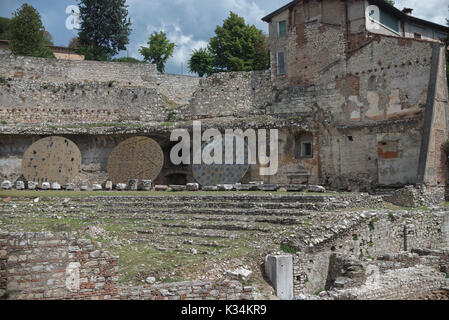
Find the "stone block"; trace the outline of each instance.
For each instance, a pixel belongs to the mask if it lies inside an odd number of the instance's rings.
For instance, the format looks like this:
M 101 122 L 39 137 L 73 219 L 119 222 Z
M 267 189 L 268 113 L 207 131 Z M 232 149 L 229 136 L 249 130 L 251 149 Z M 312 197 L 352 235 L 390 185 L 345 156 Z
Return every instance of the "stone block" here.
M 253 184 L 236 184 L 235 187 L 236 190 L 239 191 L 249 191 L 254 190 L 255 187 L 257 190 L 257 185 Z
M 38 185 L 38 183 L 33 181 L 28 181 L 27 184 L 28 190 L 36 190 Z
M 10 190 L 12 187 L 12 183 L 8 180 L 6 180 L 2 182 L 1 187 L 2 189 L 6 190 Z
M 238 268 L 238 269 L 226 272 L 227 276 L 228 276 L 233 279 L 237 280 L 248 281 L 251 277 L 253 273 L 252 271 L 244 268 Z
M 75 184 L 71 183 L 68 183 L 64 185 L 64 189 L 67 191 L 74 191 L 75 189 Z
M 219 191 L 231 191 L 235 189 L 235 186 L 232 184 L 220 184 L 218 185 L 217 186 Z
M 275 184 L 260 184 L 257 186 L 258 190 L 263 191 L 267 191 L 265 192 L 272 191 L 277 191 L 279 189 L 279 185 Z
M 100 191 L 102 190 L 102 186 L 99 184 L 93 184 L 92 189 L 94 191 Z
M 121 191 L 122 191 L 126 190 L 127 186 L 126 184 L 122 183 L 118 183 L 116 186 L 116 190 Z
M 188 191 L 198 191 L 200 187 L 198 183 L 188 183 L 186 187 Z
M 81 183 L 80 186 L 80 191 L 87 191 L 88 189 L 88 184 L 86 183 Z
M 112 181 L 108 180 L 110 181 L 106 181 L 105 186 L 105 190 L 110 191 L 114 190 L 113 189 L 113 185 Z
M 210 192 L 211 191 L 219 191 L 218 187 L 216 186 L 203 186 L 202 189 L 204 191 Z
M 43 182 L 41 186 L 41 189 L 44 190 L 50 190 L 51 186 L 49 182 Z
M 173 190 L 171 191 L 177 192 L 186 191 L 186 186 L 184 185 L 170 185 L 169 187 Z
M 141 189 L 144 191 L 151 191 L 152 187 L 152 180 L 142 180 L 141 183 Z
M 307 187 L 308 192 L 319 193 L 325 193 L 326 191 L 326 189 L 322 186 L 315 185 L 311 185 Z
M 25 189 L 25 185 L 24 181 L 16 181 L 16 185 L 15 186 L 16 190 L 23 190 Z
M 304 185 L 283 185 L 282 187 L 288 192 L 301 192 L 305 190 L 306 190 L 307 187 Z
M 283 300 L 293 300 L 293 257 L 290 255 L 268 255 L 265 259 L 265 275 L 269 278 L 272 285 L 275 290 L 278 297 Z
M 156 185 L 155 187 L 155 191 L 167 191 L 169 187 L 165 185 Z
M 135 179 L 130 179 L 128 182 L 128 187 L 130 191 L 137 191 L 138 189 L 138 184 L 139 180 Z
M 61 190 L 61 185 L 57 182 L 53 182 L 51 186 L 51 189 L 54 190 Z

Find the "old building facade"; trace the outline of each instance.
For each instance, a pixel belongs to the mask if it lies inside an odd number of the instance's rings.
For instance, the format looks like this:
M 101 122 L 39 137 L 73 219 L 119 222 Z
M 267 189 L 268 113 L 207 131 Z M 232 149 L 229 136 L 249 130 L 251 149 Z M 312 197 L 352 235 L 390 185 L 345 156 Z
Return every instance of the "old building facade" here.
M 354 0 L 293 1 L 263 19 L 269 23 L 271 69 L 266 71 L 221 73 L 205 79 L 175 75 L 160 75 L 151 65 L 14 57 L 7 51 L 0 52 L 0 150 L 0 177 L 14 180 L 20 176 L 21 159 L 27 147 L 39 138 L 50 135 L 61 135 L 69 138 L 77 144 L 82 154 L 82 170 L 76 181 L 101 182 L 107 179 L 106 161 L 113 148 L 128 137 L 139 135 L 149 136 L 156 140 L 165 152 L 166 162 L 157 183 L 194 182 L 190 166 L 175 166 L 169 160 L 171 146 L 170 133 L 175 128 L 191 129 L 193 120 L 201 120 L 204 128 L 279 129 L 279 170 L 275 176 L 259 176 L 259 165 L 252 166 L 241 182 L 262 180 L 266 183 L 300 183 L 323 184 L 339 190 L 371 190 L 380 186 L 398 186 L 421 183 L 431 186 L 446 186 L 446 157 L 441 148 L 448 135 L 448 110 L 445 65 L 445 48 L 434 36 L 448 29 L 428 22 L 420 24 L 433 32 L 424 38 L 410 37 L 407 26 L 420 21 L 374 1 Z M 370 31 L 366 12 L 368 5 L 375 5 L 397 18 L 399 34 Z M 392 22 L 380 15 L 380 25 Z

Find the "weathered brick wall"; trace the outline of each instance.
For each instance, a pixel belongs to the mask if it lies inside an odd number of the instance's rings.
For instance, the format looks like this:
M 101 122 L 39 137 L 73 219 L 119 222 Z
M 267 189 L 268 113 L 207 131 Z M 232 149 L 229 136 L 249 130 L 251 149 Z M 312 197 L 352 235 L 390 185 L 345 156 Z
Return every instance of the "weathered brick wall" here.
M 358 259 L 370 258 L 375 259 L 386 254 L 404 251 L 410 251 L 415 248 L 440 248 L 445 241 L 441 230 L 449 214 L 448 212 L 418 211 L 420 212 L 397 212 L 385 213 L 367 212 L 361 213 L 360 217 L 354 217 L 354 221 L 344 221 L 339 225 L 333 226 L 329 232 L 335 232 L 335 236 L 327 240 L 319 239 L 307 250 L 294 256 L 294 289 L 295 295 L 303 293 L 312 294 L 325 288 L 329 269 L 331 255 L 335 253 L 354 257 Z
M 202 79 L 201 84 L 195 92 L 189 106 L 192 116 L 213 117 L 228 116 L 232 115 L 237 116 L 241 116 L 250 113 L 257 113 L 258 110 L 263 109 L 272 102 L 270 75 L 268 71 L 257 71 L 253 72 L 235 72 L 214 74 L 206 79 Z
M 134 288 L 125 287 L 120 289 L 120 299 L 123 300 L 204 300 L 253 300 L 253 288 L 248 286 L 244 286 L 239 281 L 223 280 L 225 281 L 213 282 L 198 281 L 194 282 L 182 282 Z
M 117 297 L 118 292 L 116 286 L 118 279 L 118 258 L 109 256 L 96 248 L 89 240 L 76 240 L 65 233 L 11 233 L 6 234 L 7 244 L 6 248 L 7 260 L 5 265 L 6 273 L 6 292 L 9 299 L 95 299 L 109 299 Z M 77 268 L 79 276 L 79 286 L 68 286 L 68 266 Z
M 115 81 L 125 85 L 144 86 L 145 84 L 143 78 L 156 75 L 156 65 L 148 64 L 118 63 L 93 61 L 75 61 L 19 56 L 15 56 L 6 50 L 0 50 L 0 75 L 6 78 L 24 79 L 22 80 L 30 79 L 57 82 L 69 82 L 100 81 L 104 82 Z
M 122 63 L 116 62 L 78 61 L 61 60 L 19 56 L 15 57 L 7 50 L 0 50 L 0 76 L 6 78 L 25 80 L 33 80 L 60 83 L 73 82 L 77 83 L 102 82 L 108 83 L 115 82 L 117 86 L 124 87 L 140 87 L 158 89 L 159 92 L 177 104 L 187 104 L 194 91 L 199 83 L 199 78 L 190 76 L 159 74 L 156 69 L 156 65 L 148 64 Z
M 165 121 L 169 111 L 167 106 L 155 89 L 138 87 L 126 88 L 118 87 L 113 84 L 95 82 L 83 83 L 56 83 L 50 82 L 13 80 L 4 85 L 0 85 L 0 119 L 11 125 L 27 122 L 47 123 L 57 125 L 70 124 L 84 122 L 94 122 L 143 121 Z

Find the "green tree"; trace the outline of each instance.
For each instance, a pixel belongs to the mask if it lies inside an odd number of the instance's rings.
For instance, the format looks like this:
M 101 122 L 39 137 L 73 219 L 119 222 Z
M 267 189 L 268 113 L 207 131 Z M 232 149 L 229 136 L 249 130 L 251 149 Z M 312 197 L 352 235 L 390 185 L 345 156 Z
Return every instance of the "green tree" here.
M 7 18 L 3 17 L 0 17 L 0 40 L 9 40 L 10 38 L 10 32 L 11 20 Z
M 72 49 L 78 49 L 80 47 L 79 42 L 79 38 L 77 37 L 73 37 L 70 42 L 69 41 L 68 47 Z
M 80 48 L 79 53 L 84 54 L 86 59 L 91 60 L 105 60 L 115 55 L 121 50 L 125 50 L 126 46 L 129 42 L 129 36 L 131 32 L 131 22 L 128 16 L 127 6 L 125 4 L 126 0 L 110 0 L 106 1 L 90 0 L 80 0 L 79 4 L 80 14 L 80 29 L 78 35 Z
M 11 20 L 10 33 L 11 33 L 10 44 L 11 51 L 16 55 L 23 55 L 41 57 L 54 57 L 53 53 L 46 45 L 48 42 L 48 37 L 42 23 L 40 15 L 36 9 L 28 4 L 24 4 L 21 8 L 15 11 Z
M 393 6 L 395 5 L 395 1 L 391 0 L 384 0 L 384 1 Z
M 170 42 L 167 38 L 165 32 L 161 31 L 157 32 L 152 33 L 148 42 L 148 47 L 141 47 L 139 51 L 143 56 L 145 61 L 157 65 L 157 70 L 161 73 L 165 73 L 165 65 L 168 59 L 173 56 L 175 44 Z
M 210 39 L 209 50 L 214 58 L 214 72 L 233 71 L 241 71 L 262 70 L 268 68 L 269 62 L 269 56 L 267 48 L 266 39 L 262 31 L 258 29 L 253 25 L 247 25 L 243 18 L 231 12 L 229 17 L 224 21 L 223 26 L 218 26 L 215 30 L 215 37 Z
M 204 48 L 200 48 L 199 50 L 194 50 L 188 62 L 189 70 L 193 73 L 197 73 L 201 78 L 205 75 L 209 76 L 212 72 L 214 58 L 208 51 L 208 50 Z

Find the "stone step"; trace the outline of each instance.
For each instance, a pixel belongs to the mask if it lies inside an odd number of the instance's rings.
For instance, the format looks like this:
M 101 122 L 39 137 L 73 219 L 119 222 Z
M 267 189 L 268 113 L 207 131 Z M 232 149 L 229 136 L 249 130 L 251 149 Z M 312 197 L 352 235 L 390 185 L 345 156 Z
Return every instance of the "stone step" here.
M 258 208 L 248 209 L 211 209 L 205 208 L 201 209 L 193 208 L 154 208 L 156 209 L 140 208 L 137 209 L 133 208 L 122 209 L 118 208 L 112 208 L 107 210 L 103 209 L 100 209 L 95 212 L 99 215 L 108 216 L 112 217 L 118 214 L 119 216 L 136 214 L 151 215 L 155 214 L 194 215 L 208 215 L 245 216 L 304 216 L 309 214 L 303 210 L 295 209 L 263 209 Z M 307 210 L 312 210 L 313 204 L 310 204 L 310 208 Z

